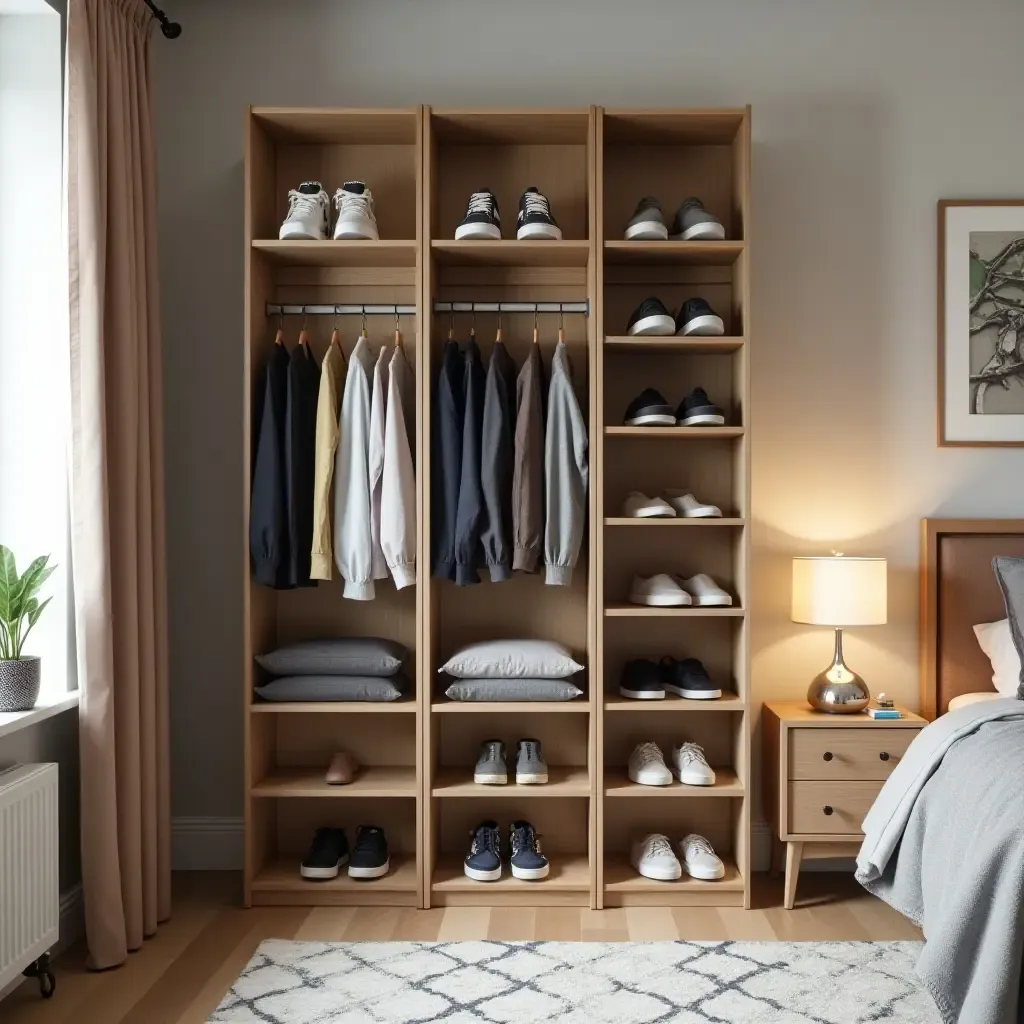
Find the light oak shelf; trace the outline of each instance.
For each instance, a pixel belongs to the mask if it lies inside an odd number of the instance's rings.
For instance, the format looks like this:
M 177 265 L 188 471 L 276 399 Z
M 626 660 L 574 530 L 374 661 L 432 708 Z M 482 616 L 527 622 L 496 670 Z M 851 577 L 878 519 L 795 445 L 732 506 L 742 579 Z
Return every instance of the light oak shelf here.
M 250 711 L 254 714 L 392 714 L 396 713 L 415 714 L 417 710 L 416 700 L 411 697 L 404 697 L 394 701 L 369 702 L 361 701 L 301 702 L 263 702 L 250 704 Z
M 715 784 L 711 786 L 701 786 L 685 785 L 676 780 L 667 786 L 656 786 L 642 785 L 629 780 L 626 768 L 605 766 L 605 797 L 646 799 L 644 798 L 661 797 L 692 799 L 723 797 L 743 797 L 745 790 L 732 768 L 713 766 L 716 776 Z
M 603 709 L 608 712 L 622 712 L 626 713 L 641 712 L 715 712 L 742 711 L 746 709 L 746 703 L 733 691 L 723 690 L 720 698 L 709 700 L 697 700 L 684 698 L 672 693 L 666 693 L 664 699 L 640 700 L 618 696 L 606 698 Z
M 745 519 L 733 517 L 707 518 L 689 518 L 677 516 L 678 517 L 647 517 L 643 518 L 629 517 L 606 517 L 604 521 L 605 526 L 614 527 L 641 527 L 645 528 L 664 527 L 742 527 L 745 523 Z
M 452 798 L 531 798 L 588 797 L 590 793 L 589 773 L 586 767 L 566 766 L 549 766 L 549 780 L 546 784 L 532 785 L 517 785 L 514 780 L 514 762 L 509 767 L 509 782 L 504 785 L 486 785 L 473 783 L 473 765 L 462 768 L 442 768 L 436 771 L 432 791 L 433 797 Z
M 692 606 L 672 607 L 656 607 L 636 605 L 624 602 L 608 604 L 604 610 L 605 617 L 660 618 L 741 618 L 746 614 L 742 608 L 734 607 L 696 607 Z
M 609 892 L 622 893 L 658 893 L 668 896 L 673 892 L 677 893 L 688 892 L 742 891 L 745 883 L 734 861 L 722 856 L 725 873 L 722 879 L 713 881 L 694 879 L 684 873 L 682 878 L 672 881 L 653 880 L 640 875 L 627 859 L 610 859 L 605 865 L 605 887 Z M 678 856 L 678 850 L 673 836 L 673 842 Z
M 435 240 L 431 242 L 431 251 L 440 264 L 455 267 L 489 266 L 494 267 L 529 267 L 540 268 L 587 267 L 591 250 L 590 242 L 583 240 L 520 241 L 512 239 L 497 240 Z
M 271 263 L 281 266 L 331 267 L 416 267 L 418 248 L 416 240 L 276 240 L 252 240 L 253 251 L 261 254 Z
M 737 426 L 708 427 L 606 426 L 604 430 L 605 437 L 644 438 L 665 438 L 695 440 L 709 440 L 738 438 L 745 434 L 745 428 Z
M 724 240 L 720 241 L 641 241 L 609 240 L 604 243 L 605 262 L 612 265 L 642 265 L 673 264 L 693 266 L 732 266 L 745 250 L 743 241 Z
M 638 351 L 645 352 L 687 354 L 731 354 L 740 350 L 744 344 L 743 337 L 675 336 L 606 336 L 604 342 L 606 350 L 616 355 L 620 355 Z
M 390 872 L 381 878 L 369 880 L 350 878 L 344 868 L 335 879 L 321 880 L 310 880 L 302 878 L 300 871 L 301 857 L 297 856 L 291 859 L 283 858 L 272 861 L 254 876 L 252 884 L 253 891 L 305 894 L 313 898 L 314 894 L 345 893 L 359 897 L 369 896 L 374 893 L 415 893 L 417 889 L 417 876 L 415 858 L 399 854 L 390 854 Z
M 451 857 L 441 859 L 435 869 L 432 881 L 432 890 L 439 892 L 476 892 L 482 895 L 488 891 L 501 892 L 520 892 L 525 895 L 530 892 L 571 891 L 588 891 L 590 886 L 589 865 L 587 854 L 570 854 L 548 853 L 550 868 L 548 876 L 544 879 L 528 881 L 514 878 L 507 864 L 503 865 L 503 877 L 495 882 L 481 882 L 468 878 L 464 872 L 462 859 Z
M 506 702 L 470 701 L 462 702 L 442 701 L 434 702 L 431 706 L 431 713 L 453 714 L 526 713 L 532 714 L 571 713 L 575 714 L 588 713 L 593 709 L 590 701 L 577 699 L 570 701 L 540 701 Z
M 418 791 L 415 766 L 361 766 L 352 782 L 344 785 L 328 784 L 325 780 L 326 767 L 276 768 L 252 786 L 250 791 L 253 796 L 268 798 L 347 798 L 360 797 L 383 798 L 416 798 Z

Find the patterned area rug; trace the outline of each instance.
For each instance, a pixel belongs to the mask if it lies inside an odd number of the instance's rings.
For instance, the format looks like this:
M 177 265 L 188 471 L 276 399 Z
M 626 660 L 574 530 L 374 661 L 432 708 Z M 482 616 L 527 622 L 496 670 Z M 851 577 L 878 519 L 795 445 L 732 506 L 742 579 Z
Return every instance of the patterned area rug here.
M 433 943 L 326 943 L 271 940 L 264 942 L 209 1021 L 252 1024 L 491 1024 L 780 1024 L 940 1024 L 938 1011 L 913 974 L 920 942 L 659 942 L 655 943 L 469 942 Z

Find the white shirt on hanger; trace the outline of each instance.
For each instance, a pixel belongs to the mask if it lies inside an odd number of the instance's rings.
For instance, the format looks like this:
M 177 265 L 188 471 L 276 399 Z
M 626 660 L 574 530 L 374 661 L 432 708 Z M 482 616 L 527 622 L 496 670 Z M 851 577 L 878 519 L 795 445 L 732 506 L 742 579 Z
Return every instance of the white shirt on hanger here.
M 408 427 L 414 416 L 414 375 L 402 347 L 396 347 L 391 358 L 388 377 L 387 410 L 382 481 L 380 539 L 384 555 L 397 590 L 416 583 L 417 538 L 416 487 L 415 468 Z

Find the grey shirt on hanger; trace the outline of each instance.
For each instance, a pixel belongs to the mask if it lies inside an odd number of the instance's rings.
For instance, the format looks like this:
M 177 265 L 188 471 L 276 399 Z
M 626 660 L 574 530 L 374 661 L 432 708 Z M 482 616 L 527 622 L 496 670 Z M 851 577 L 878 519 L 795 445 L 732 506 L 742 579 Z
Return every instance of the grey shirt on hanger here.
M 503 343 L 496 340 L 490 357 L 485 386 L 481 450 L 481 483 L 485 509 L 485 523 L 482 535 L 484 558 L 493 582 L 509 580 L 512 572 L 512 498 L 514 455 L 513 435 L 515 412 L 516 366 Z

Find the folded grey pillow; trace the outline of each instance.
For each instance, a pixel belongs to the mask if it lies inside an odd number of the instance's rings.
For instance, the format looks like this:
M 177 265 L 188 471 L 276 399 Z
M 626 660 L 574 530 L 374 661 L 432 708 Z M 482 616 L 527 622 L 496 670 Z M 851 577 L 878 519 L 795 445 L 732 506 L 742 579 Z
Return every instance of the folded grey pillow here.
M 387 702 L 399 699 L 408 689 L 408 681 L 404 675 L 398 674 L 390 677 L 372 676 L 305 675 L 278 678 L 254 690 L 263 700 L 278 702 L 331 701 L 356 701 Z
M 537 701 L 567 701 L 579 697 L 583 691 L 574 684 L 564 679 L 524 678 L 484 678 L 480 679 L 455 679 L 445 692 L 448 697 L 457 701 L 503 701 L 514 702 Z
M 998 556 L 993 559 L 993 568 L 1003 596 L 1012 638 L 1022 664 L 1017 693 L 1017 698 L 1024 701 L 1024 558 Z
M 373 676 L 385 677 L 397 674 L 411 653 L 404 645 L 388 639 L 373 637 L 354 637 L 313 640 L 284 646 L 269 653 L 255 656 L 257 663 L 268 672 L 278 676 L 323 675 Z

